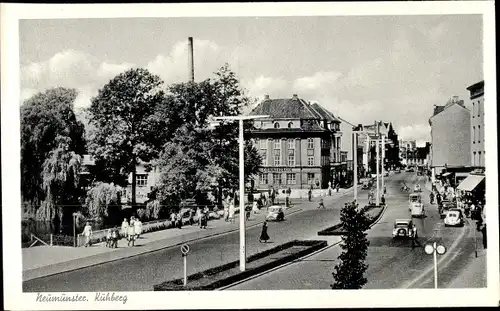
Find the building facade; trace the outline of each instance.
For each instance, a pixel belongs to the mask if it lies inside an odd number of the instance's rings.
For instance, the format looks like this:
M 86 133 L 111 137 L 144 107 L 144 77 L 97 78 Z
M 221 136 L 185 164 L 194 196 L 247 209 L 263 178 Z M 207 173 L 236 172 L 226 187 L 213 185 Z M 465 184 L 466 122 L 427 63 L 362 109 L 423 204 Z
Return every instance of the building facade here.
M 263 162 L 254 184 L 257 189 L 284 189 L 288 188 L 295 189 L 326 188 L 332 179 L 331 172 L 331 166 L 332 154 L 337 154 L 337 145 L 336 134 L 339 128 L 339 121 L 328 115 L 318 108 L 318 104 L 311 104 L 295 95 L 291 98 L 279 99 L 271 99 L 267 96 L 249 115 L 267 115 L 269 118 L 255 120 L 254 127 L 250 132 L 254 145 L 263 158 Z
M 431 162 L 430 164 L 433 178 L 447 167 L 470 166 L 471 134 L 470 135 L 471 121 L 470 110 L 465 107 L 463 100 L 459 100 L 457 96 L 455 96 L 449 100 L 445 106 L 435 106 L 433 116 L 430 117 L 429 122 L 431 129 Z
M 485 167 L 485 139 L 484 114 L 485 111 L 484 106 L 484 81 L 481 81 L 470 86 L 466 89 L 470 92 L 471 108 L 471 149 L 470 153 L 471 159 L 471 165 L 475 167 Z

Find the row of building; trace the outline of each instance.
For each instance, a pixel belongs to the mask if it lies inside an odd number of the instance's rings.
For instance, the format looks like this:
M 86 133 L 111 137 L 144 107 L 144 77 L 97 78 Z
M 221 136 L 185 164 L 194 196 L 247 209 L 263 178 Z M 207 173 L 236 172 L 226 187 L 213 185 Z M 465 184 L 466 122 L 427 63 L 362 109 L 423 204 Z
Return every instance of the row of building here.
M 429 166 L 432 176 L 432 181 L 444 177 L 449 179 L 452 185 L 457 185 L 472 172 L 481 172 L 484 176 L 485 168 L 485 126 L 484 117 L 485 113 L 484 104 L 484 81 L 480 81 L 466 88 L 470 94 L 470 104 L 466 105 L 464 101 L 455 96 L 450 99 L 445 105 L 434 107 L 433 115 L 429 118 L 429 123 L 431 127 L 431 137 L 432 141 L 431 145 Z M 468 188 L 472 190 L 485 178 L 476 178 L 477 181 L 475 185 L 471 184 Z

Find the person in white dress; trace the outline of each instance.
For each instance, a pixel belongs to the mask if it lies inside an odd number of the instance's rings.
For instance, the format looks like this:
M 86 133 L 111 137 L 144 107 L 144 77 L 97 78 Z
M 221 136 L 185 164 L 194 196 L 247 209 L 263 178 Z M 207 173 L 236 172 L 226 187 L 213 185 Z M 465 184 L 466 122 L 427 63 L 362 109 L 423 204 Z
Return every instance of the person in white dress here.
M 131 217 L 130 223 L 128 227 L 127 234 L 128 246 L 132 245 L 133 247 L 135 243 L 135 232 L 134 217 Z
M 135 219 L 134 221 L 135 239 L 138 239 L 142 232 L 142 223 L 139 219 Z
M 128 229 L 129 224 L 128 223 L 127 219 L 125 218 L 122 223 L 121 226 L 121 233 L 122 237 L 127 237 Z

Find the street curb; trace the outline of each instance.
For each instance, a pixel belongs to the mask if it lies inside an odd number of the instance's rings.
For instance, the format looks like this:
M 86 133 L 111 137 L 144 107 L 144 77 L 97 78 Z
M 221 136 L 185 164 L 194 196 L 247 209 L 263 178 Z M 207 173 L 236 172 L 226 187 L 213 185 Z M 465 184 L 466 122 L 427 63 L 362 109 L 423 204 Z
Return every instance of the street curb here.
M 215 290 L 233 284 L 242 280 L 271 269 L 284 263 L 290 262 L 298 259 L 327 246 L 327 242 L 322 240 L 293 240 L 256 254 L 248 258 L 248 262 L 264 258 L 272 255 L 278 252 L 292 247 L 296 245 L 310 246 L 308 248 L 285 256 L 244 271 L 214 281 L 207 285 L 189 288 L 183 288 L 182 283 L 183 279 L 179 278 L 154 285 L 154 291 L 174 291 L 185 290 L 189 291 L 210 290 Z M 220 273 L 238 266 L 239 262 L 238 260 L 229 263 L 202 271 L 188 276 L 187 279 L 200 279 L 205 277 L 203 276 L 213 275 Z
M 343 234 L 339 232 L 334 234 L 333 234 L 335 230 L 339 229 L 341 227 L 341 223 L 340 223 L 335 224 L 335 225 L 319 231 L 317 233 L 318 236 L 342 236 Z M 382 217 L 385 212 L 386 208 L 387 210 L 388 205 L 384 205 L 381 209 L 382 209 L 375 219 L 370 223 L 369 228 L 370 228 L 378 222 Z M 328 234 L 328 232 L 332 232 L 332 234 Z
M 24 277 L 24 273 L 25 274 L 33 273 L 38 270 L 50 269 L 51 267 L 55 267 L 66 264 L 70 262 L 76 262 L 80 261 L 84 258 L 89 258 L 107 255 L 112 254 L 112 252 L 98 254 L 81 258 L 75 259 L 68 261 L 45 266 L 32 269 L 28 270 L 22 272 L 23 276 L 22 282 L 38 279 L 45 277 L 52 276 L 69 272 L 83 269 L 100 265 L 133 257 L 146 254 L 171 248 L 180 246 L 186 243 L 189 243 L 195 241 L 200 241 L 214 237 L 232 233 L 240 230 L 237 228 L 226 231 L 212 234 L 200 238 L 196 238 L 177 243 L 172 245 L 164 246 L 150 250 L 131 255 L 114 258 L 96 263 L 91 264 L 78 267 L 74 267 L 53 273 L 41 274 L 34 277 Z M 260 221 L 250 225 L 249 225 L 244 228 L 252 228 L 262 224 L 265 221 Z M 287 214 L 288 216 L 304 210 L 300 208 Z M 162 241 L 161 240 L 150 242 L 155 243 Z

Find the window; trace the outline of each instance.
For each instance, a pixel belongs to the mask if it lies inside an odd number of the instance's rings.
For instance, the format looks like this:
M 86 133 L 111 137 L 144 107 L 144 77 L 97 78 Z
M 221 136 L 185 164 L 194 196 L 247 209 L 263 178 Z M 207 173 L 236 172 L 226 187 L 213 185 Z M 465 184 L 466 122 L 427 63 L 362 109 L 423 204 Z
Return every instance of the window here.
M 308 142 L 307 140 L 308 146 L 307 144 L 308 148 L 309 149 L 314 149 L 314 139 L 312 138 L 308 138 Z
M 288 124 L 288 128 L 292 128 L 293 126 L 293 122 L 289 122 Z
M 473 127 L 473 145 L 475 142 L 476 134 L 476 130 L 474 125 Z
M 268 164 L 267 161 L 267 150 L 261 150 L 262 161 L 262 165 L 265 166 L 269 165 Z
M 482 126 L 478 125 L 478 143 L 482 142 L 481 141 L 481 127 Z
M 274 149 L 281 149 L 281 141 L 279 140 L 274 140 Z
M 288 173 L 286 174 L 287 180 L 287 184 L 291 185 L 295 185 L 296 183 L 296 174 L 294 173 Z
M 308 165 L 310 166 L 314 166 L 314 158 L 313 156 L 309 156 L 308 159 Z
M 339 137 L 335 138 L 337 139 L 337 148 L 340 148 L 341 146 L 341 138 Z
M 279 173 L 274 173 L 272 174 L 273 178 L 273 184 L 281 184 L 281 174 Z
M 274 123 L 274 128 L 277 129 L 281 128 L 280 127 L 279 123 L 277 122 Z
M 478 101 L 477 106 L 477 115 L 479 118 L 480 114 L 480 101 Z
M 472 118 L 476 117 L 475 116 L 475 104 L 476 103 L 472 102 L 473 105 L 472 110 Z
M 281 165 L 280 161 L 281 157 L 281 153 L 280 151 L 282 150 L 278 149 L 275 149 L 274 152 L 274 166 L 279 166 Z
M 481 166 L 481 161 L 482 163 L 481 158 L 481 151 L 479 151 L 478 154 L 478 166 Z
M 268 174 L 266 173 L 261 173 L 260 172 L 259 177 L 260 184 L 268 184 Z
M 335 151 L 333 154 L 333 162 L 337 162 L 337 157 Z
M 293 139 L 289 139 L 288 142 L 288 149 L 295 149 L 295 140 Z
M 293 166 L 291 167 L 295 166 L 295 150 L 293 149 L 289 149 L 288 152 L 288 166 Z
M 267 139 L 261 139 L 260 141 L 259 139 L 260 149 L 267 149 Z
M 308 184 L 312 184 L 314 183 L 315 175 L 314 173 L 307 173 L 307 182 Z
M 139 186 L 146 186 L 147 184 L 147 174 L 137 174 L 136 177 L 136 185 Z
M 474 167 L 476 164 L 476 153 L 474 150 L 473 155 L 473 163 L 472 163 Z

